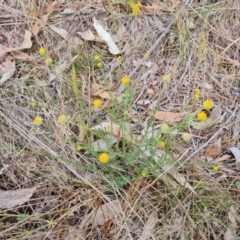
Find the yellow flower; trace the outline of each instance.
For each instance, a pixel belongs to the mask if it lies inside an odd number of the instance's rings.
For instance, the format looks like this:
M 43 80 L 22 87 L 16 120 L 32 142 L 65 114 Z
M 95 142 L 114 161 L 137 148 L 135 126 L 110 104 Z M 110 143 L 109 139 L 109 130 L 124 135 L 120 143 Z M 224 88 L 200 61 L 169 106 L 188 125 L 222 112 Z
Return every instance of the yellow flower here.
M 141 3 L 139 2 L 137 3 L 133 1 L 130 2 L 130 6 L 132 9 L 132 15 L 134 16 L 138 16 L 141 11 L 140 9 L 141 5 Z
M 130 81 L 130 78 L 126 76 L 124 76 L 121 80 L 123 85 L 128 85 Z
M 102 67 L 102 63 L 100 62 L 99 61 L 97 65 L 100 69 Z
M 54 61 L 50 58 L 47 58 L 45 62 L 46 66 L 51 66 L 53 62 Z
M 217 172 L 218 170 L 219 172 L 219 167 L 218 166 L 214 166 L 213 169 L 213 170 Z
M 163 133 L 166 133 L 169 129 L 169 128 L 168 124 L 165 123 L 161 125 L 161 129 Z
M 94 57 L 95 60 L 99 60 L 100 58 L 100 56 L 96 54 Z
M 159 144 L 160 148 L 165 148 L 166 146 L 166 142 L 162 141 L 161 140 Z
M 198 120 L 203 121 L 205 121 L 207 118 L 207 114 L 203 111 L 201 111 L 201 112 L 197 114 L 197 116 Z
M 76 145 L 75 148 L 78 152 L 79 151 L 81 150 L 81 146 L 80 145 Z
M 196 99 L 199 99 L 201 96 L 201 90 L 198 88 L 194 90 L 194 95 L 192 96 Z
M 122 60 L 122 56 L 120 55 L 116 58 L 120 61 Z
M 43 122 L 42 118 L 40 117 L 35 117 L 33 121 L 35 125 L 40 126 Z
M 150 87 L 147 91 L 147 92 L 151 97 L 154 93 L 154 90 L 151 88 Z
M 37 103 L 33 102 L 29 104 L 31 105 L 30 106 L 33 108 L 35 108 L 36 104 Z
M 97 99 L 93 101 L 94 108 L 95 106 L 97 108 L 101 106 L 102 102 L 100 99 Z
M 169 75 L 164 75 L 163 78 L 164 83 L 165 82 L 169 82 L 171 79 Z
M 109 160 L 109 155 L 107 153 L 103 153 L 99 155 L 99 161 L 104 164 L 106 164 Z
M 183 140 L 187 142 L 191 140 L 191 135 L 188 133 L 184 133 L 182 136 Z
M 195 92 L 194 97 L 196 100 L 200 98 L 200 94 L 196 93 Z
M 63 124 L 67 121 L 67 117 L 64 115 L 59 115 L 58 118 L 58 122 L 59 124 Z
M 207 100 L 203 102 L 203 108 L 207 110 L 208 110 L 212 109 L 214 105 L 212 101 L 211 100 Z
M 149 57 L 149 52 L 146 52 L 144 56 L 144 57 L 148 58 L 146 57 Z
M 44 55 L 46 52 L 45 48 L 41 47 L 39 49 L 39 53 L 40 55 Z
M 31 130 L 30 133 L 31 135 L 35 135 L 36 133 L 36 131 L 35 130 Z
M 147 175 L 147 173 L 143 171 L 141 174 L 141 176 L 145 178 Z

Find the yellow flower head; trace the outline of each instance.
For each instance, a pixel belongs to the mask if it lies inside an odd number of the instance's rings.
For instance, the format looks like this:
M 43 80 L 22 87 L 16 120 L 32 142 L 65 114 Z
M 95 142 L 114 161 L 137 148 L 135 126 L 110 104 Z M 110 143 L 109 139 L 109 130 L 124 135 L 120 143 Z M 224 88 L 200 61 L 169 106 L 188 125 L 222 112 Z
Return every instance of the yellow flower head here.
M 160 148 L 165 148 L 166 146 L 166 142 L 162 141 L 161 140 L 159 144 Z
M 43 122 L 42 118 L 40 117 L 35 117 L 33 121 L 35 125 L 40 126 Z
M 130 82 L 130 78 L 126 76 L 124 76 L 121 80 L 123 85 L 128 85 Z
M 214 105 L 212 101 L 211 100 L 207 100 L 203 102 L 203 108 L 207 110 L 208 110 L 212 109 Z
M 148 95 L 152 96 L 154 94 L 154 90 L 151 88 L 150 87 L 147 91 Z
M 39 53 L 40 55 L 44 55 L 46 52 L 45 48 L 41 47 L 39 49 Z
M 80 145 L 76 145 L 75 147 L 76 151 L 80 151 L 81 150 L 81 146 Z
M 213 169 L 213 170 L 217 172 L 218 170 L 219 172 L 219 167 L 218 166 L 214 166 Z
M 67 117 L 64 115 L 59 115 L 58 118 L 58 122 L 59 124 L 63 124 L 67 121 Z
M 168 124 L 165 123 L 161 125 L 161 129 L 163 133 L 165 133 L 169 131 L 169 127 Z
M 185 133 L 182 135 L 182 139 L 187 142 L 191 140 L 191 135 L 189 133 Z
M 107 153 L 103 153 L 99 155 L 99 161 L 104 164 L 106 164 L 109 160 L 109 155 Z
M 194 90 L 194 95 L 193 96 L 196 100 L 200 98 L 201 96 L 201 90 L 198 88 Z
M 101 99 L 97 99 L 93 101 L 94 108 L 95 106 L 96 108 L 100 107 L 102 103 Z
M 144 56 L 144 57 L 148 58 L 146 57 L 149 57 L 149 52 L 146 52 Z
M 130 6 L 132 9 L 132 15 L 134 16 L 138 16 L 141 11 L 140 9 L 141 5 L 141 3 L 139 2 L 135 3 L 137 2 L 132 1 L 130 2 Z
M 101 68 L 102 67 L 102 63 L 100 62 L 98 62 L 97 65 L 97 67 Z
M 100 56 L 96 54 L 94 57 L 95 60 L 99 60 L 100 58 Z
M 45 62 L 46 66 L 51 66 L 53 62 L 54 61 L 50 58 L 47 58 Z
M 141 174 L 141 176 L 145 178 L 146 176 L 147 178 L 147 174 L 144 170 Z
M 30 105 L 33 109 L 34 108 L 36 107 L 36 103 L 35 102 L 31 102 Z
M 117 57 L 118 61 L 121 61 L 122 60 L 122 56 L 120 55 Z
M 197 114 L 197 116 L 198 120 L 203 121 L 205 121 L 207 118 L 207 114 L 203 111 L 201 111 L 201 112 Z
M 36 131 L 35 130 L 31 130 L 30 133 L 31 135 L 35 135 L 36 133 Z
M 172 78 L 168 75 L 164 75 L 163 78 L 164 83 L 165 82 L 169 82 L 171 79 Z

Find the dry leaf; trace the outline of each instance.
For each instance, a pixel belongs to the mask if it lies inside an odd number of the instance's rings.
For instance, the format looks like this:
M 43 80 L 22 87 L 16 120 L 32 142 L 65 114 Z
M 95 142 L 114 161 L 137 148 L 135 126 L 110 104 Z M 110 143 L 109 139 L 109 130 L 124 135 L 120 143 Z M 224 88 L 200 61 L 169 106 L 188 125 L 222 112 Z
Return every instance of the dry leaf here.
M 158 220 L 158 213 L 155 211 L 153 211 L 150 215 L 145 225 L 142 233 L 138 240 L 146 240 L 150 238 L 151 236 L 151 234 Z
M 131 134 L 128 132 L 121 130 L 120 126 L 117 124 L 110 122 L 102 122 L 102 123 L 91 128 L 91 130 L 102 130 L 108 133 L 115 135 L 117 137 L 121 137 L 127 141 L 128 142 L 140 141 L 142 137 Z
M 163 170 L 167 172 L 169 174 L 181 185 L 186 188 L 195 193 L 195 192 L 192 186 L 189 184 L 184 176 L 176 171 L 175 169 L 170 166 L 167 165 L 163 167 Z
M 237 240 L 238 239 L 236 235 L 235 233 L 234 235 L 234 230 L 230 228 L 227 228 L 227 230 L 224 235 L 224 240 Z
M 120 50 L 119 49 L 113 40 L 111 36 L 101 25 L 96 19 L 94 16 L 93 22 L 94 21 L 93 25 L 99 36 L 103 41 L 105 41 L 108 46 L 110 53 L 114 54 L 115 55 L 120 54 Z
M 93 228 L 99 225 L 104 225 L 105 223 L 106 222 L 113 219 L 117 217 L 117 216 L 121 211 L 120 207 L 119 206 L 119 202 L 118 200 L 114 200 L 114 201 L 109 202 L 102 205 L 97 208 L 90 213 L 85 216 L 81 222 L 79 226 L 79 230 L 85 229 L 87 228 L 89 224 L 91 224 Z
M 187 113 L 186 112 L 182 113 L 176 113 L 160 111 L 157 111 L 154 116 L 157 120 L 159 120 L 171 123 L 172 122 L 179 122 L 183 120 Z M 149 114 L 151 116 L 153 116 L 153 112 L 150 111 Z
M 77 34 L 81 36 L 84 40 L 89 41 L 94 41 L 96 37 L 95 36 L 93 32 L 89 29 L 89 30 L 86 31 L 82 33 L 81 32 L 77 32 Z
M 158 11 L 160 10 L 161 12 L 163 9 L 163 7 L 158 4 L 154 3 L 151 4 L 153 5 L 143 6 L 142 7 L 143 12 L 145 12 L 149 14 L 153 14 Z
M 231 151 L 235 158 L 237 163 L 240 163 L 240 150 L 238 148 L 234 147 L 228 149 Z
M 10 191 L 0 191 L 0 209 L 10 209 L 16 206 L 21 205 L 28 201 L 32 196 L 35 191 L 36 191 L 37 187 L 32 187 L 34 188 L 29 188 L 16 190 Z
M 219 154 L 221 153 L 222 145 L 221 138 L 217 139 L 215 139 L 214 143 L 210 145 L 206 151 L 206 154 L 205 155 L 209 157 L 214 157 Z
M 8 47 L 7 52 L 18 51 L 25 49 L 28 49 L 32 47 L 32 40 L 31 42 L 32 33 L 30 31 L 26 30 L 25 29 L 25 34 L 24 39 L 20 47 L 12 48 L 11 49 L 9 48 Z
M 31 60 L 34 58 L 25 53 L 18 51 L 14 51 L 11 53 L 12 55 L 15 59 L 24 60 Z
M 61 79 L 61 77 L 62 73 L 70 67 L 73 62 L 74 64 L 74 62 L 78 57 L 77 55 L 74 57 L 69 61 L 68 62 L 66 61 L 62 64 L 60 66 L 56 66 L 54 75 L 52 72 L 49 77 L 49 81 L 52 81 L 57 78 Z
M 6 81 L 11 78 L 14 74 L 15 70 L 15 61 L 14 61 L 12 62 L 10 63 L 12 64 L 7 64 L 8 68 L 6 72 L 5 72 L 0 80 L 0 84 L 4 83 Z
M 117 142 L 117 137 L 116 137 L 113 135 L 108 135 L 106 140 L 106 138 L 104 139 L 100 139 L 96 141 L 92 144 L 93 149 L 96 151 L 108 151 L 109 149 L 113 144 Z
M 37 35 L 39 31 L 42 26 L 46 26 L 48 19 L 48 18 L 53 12 L 56 6 L 58 6 L 61 2 L 61 0 L 57 0 L 53 2 L 48 6 L 47 5 L 46 9 L 43 11 L 47 13 L 43 15 L 39 21 L 40 22 L 36 22 L 31 29 L 31 31 L 35 36 Z
M 122 212 L 121 211 L 118 200 L 115 200 L 104 204 L 103 205 L 96 208 L 90 213 L 85 216 L 84 217 L 79 226 L 75 227 L 71 227 L 70 226 L 68 235 L 64 237 L 64 239 L 69 240 L 84 240 L 87 238 L 84 235 L 83 231 L 87 229 L 90 224 L 93 229 L 99 225 L 104 225 L 107 221 L 116 219 L 117 215 Z
M 61 36 L 66 40 L 67 40 L 68 33 L 65 29 L 54 27 L 56 26 L 50 25 L 49 27 L 55 32 L 59 34 Z
M 60 13 L 63 14 L 67 14 L 65 15 L 75 13 L 77 11 L 75 7 L 69 7 L 65 9 Z

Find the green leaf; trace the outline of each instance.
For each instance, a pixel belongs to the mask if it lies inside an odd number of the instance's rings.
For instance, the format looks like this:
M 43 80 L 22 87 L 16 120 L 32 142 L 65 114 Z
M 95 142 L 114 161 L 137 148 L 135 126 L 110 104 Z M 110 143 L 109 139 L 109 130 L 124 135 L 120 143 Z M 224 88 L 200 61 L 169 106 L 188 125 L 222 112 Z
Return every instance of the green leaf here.
M 205 121 L 200 121 L 202 122 L 191 120 L 189 123 L 189 125 L 193 127 L 194 129 L 198 130 L 202 130 L 210 127 L 219 123 L 223 121 L 224 117 L 224 115 L 220 116 L 222 117 L 216 118 L 212 118 L 212 119 L 210 118 Z

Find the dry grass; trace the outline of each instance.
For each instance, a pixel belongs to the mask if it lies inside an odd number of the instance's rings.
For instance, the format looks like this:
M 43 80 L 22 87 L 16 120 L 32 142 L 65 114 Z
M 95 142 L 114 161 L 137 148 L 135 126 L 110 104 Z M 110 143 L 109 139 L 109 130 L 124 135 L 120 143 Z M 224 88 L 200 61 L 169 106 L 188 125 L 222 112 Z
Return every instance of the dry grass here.
M 139 16 L 133 17 L 127 2 L 103 1 L 61 1 L 51 10 L 51 1 L 0 1 L 0 42 L 3 46 L 11 48 L 20 46 L 24 38 L 24 30 L 30 30 L 43 15 L 50 12 L 47 22 L 32 39 L 33 47 L 21 51 L 33 58 L 14 61 L 14 53 L 9 53 L 0 59 L 3 63 L 8 58 L 16 63 L 15 74 L 0 86 L 0 189 L 6 191 L 37 187 L 32 197 L 23 204 L 10 208 L 0 209 L 0 239 L 187 239 L 240 239 L 239 197 L 240 189 L 239 167 L 234 157 L 229 151 L 230 147 L 240 148 L 240 126 L 239 109 L 240 81 L 239 4 L 235 1 L 192 1 L 186 1 L 170 11 L 173 4 L 169 1 L 156 1 L 164 7 L 164 12 L 148 15 L 143 13 Z M 113 36 L 119 29 L 117 46 L 122 50 L 122 60 L 109 53 L 106 44 L 84 41 L 76 34 L 93 28 L 92 17 L 97 18 Z M 216 121 L 204 129 L 196 130 L 190 124 L 193 113 L 197 113 L 205 99 L 211 99 L 214 103 L 214 109 L 208 113 L 213 120 L 222 117 L 222 121 Z M 149 115 L 149 111 L 154 109 L 172 113 L 187 112 L 191 114 L 178 123 L 169 123 L 170 132 L 160 134 L 159 128 L 162 122 Z M 106 132 L 92 130 L 95 125 L 110 121 L 119 125 L 118 134 L 124 133 L 122 137 L 117 136 L 114 145 Z M 99 163 L 98 156 L 101 152 L 92 146 L 99 139 L 106 140 L 110 161 L 105 166 Z M 92 103 L 99 95 L 93 93 L 94 82 L 111 94 L 109 99 L 103 99 L 103 104 L 99 110 L 94 109 Z M 176 19 L 173 26 L 148 58 L 144 57 L 172 20 Z M 50 25 L 68 30 L 68 37 L 64 39 L 51 29 Z M 131 75 L 131 84 L 122 91 L 121 77 Z M 150 66 L 142 66 L 134 73 L 135 61 L 149 62 Z M 42 117 L 44 123 L 38 127 L 32 123 L 36 115 Z M 196 87 L 201 89 L 201 98 L 197 101 L 192 98 Z M 190 142 L 184 142 L 181 137 L 184 132 L 190 132 L 192 138 Z M 95 53 L 101 57 L 102 67 L 98 68 L 94 59 Z M 63 113 L 67 118 L 66 123 L 60 124 L 57 117 Z M 157 141 L 165 141 L 167 145 L 164 151 L 159 149 Z M 45 65 L 46 57 L 52 58 L 54 65 L 49 67 Z M 46 50 L 46 56 L 39 55 L 38 50 L 42 45 Z M 120 103 L 116 98 L 118 91 L 125 97 Z M 167 74 L 172 78 L 167 84 L 162 79 Z M 75 11 L 65 15 L 60 13 L 69 8 Z M 152 97 L 146 92 L 150 87 L 155 91 Z M 149 137 L 154 130 L 160 135 Z M 142 1 L 142 5 L 149 5 L 151 1 Z M 36 103 L 35 108 L 30 107 L 30 103 Z M 155 156 L 162 157 L 156 163 Z M 80 146 L 81 150 L 77 151 L 75 146 Z M 58 70 L 66 66 L 64 72 Z M 212 169 L 218 167 L 218 172 Z

